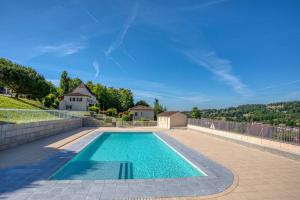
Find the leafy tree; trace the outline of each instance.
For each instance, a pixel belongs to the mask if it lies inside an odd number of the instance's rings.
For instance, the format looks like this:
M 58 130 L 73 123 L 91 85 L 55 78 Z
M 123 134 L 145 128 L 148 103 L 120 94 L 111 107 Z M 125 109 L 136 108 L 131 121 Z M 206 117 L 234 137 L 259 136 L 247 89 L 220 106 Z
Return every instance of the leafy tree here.
M 199 107 L 194 107 L 192 108 L 191 117 L 194 118 L 201 118 L 201 113 L 199 109 L 197 108 Z
M 106 103 L 110 104 L 108 106 L 111 108 L 116 108 L 117 111 L 121 111 L 122 109 L 121 110 L 120 98 L 119 91 L 116 89 L 112 87 L 108 87 L 110 88 L 107 88 L 107 93 L 109 100 L 110 101 Z
M 154 108 L 153 106 L 154 112 L 154 116 L 156 120 L 158 114 L 164 111 L 164 107 L 160 104 L 158 99 L 156 98 L 155 97 L 154 104 Z
M 126 111 L 130 108 L 134 106 L 133 94 L 132 94 L 131 90 L 127 89 L 120 88 L 118 92 L 119 94 L 120 110 L 118 111 L 122 111 L 120 112 Z
M 56 107 L 55 102 L 56 98 L 54 94 L 49 94 L 44 98 L 43 102 L 44 106 L 49 108 L 52 107 Z
M 71 79 L 70 77 L 69 84 L 69 91 L 67 92 L 71 92 L 76 88 L 82 83 L 81 79 L 77 78 Z
M 140 106 L 138 105 L 149 107 L 151 106 L 144 100 L 140 100 L 136 102 L 135 105 L 136 106 Z
M 61 75 L 60 82 L 60 87 L 62 90 L 63 94 L 67 94 L 70 90 L 70 78 L 68 77 L 68 73 L 67 71 L 63 71 Z
M 128 109 L 134 105 L 133 96 L 131 90 L 120 88 L 122 89 L 118 89 L 111 87 L 107 87 L 100 84 L 95 84 L 91 81 L 88 81 L 86 85 L 95 95 L 101 106 L 101 110 L 106 110 L 110 108 L 116 108 L 118 112 L 123 112 L 128 110 Z
M 118 113 L 117 114 L 117 110 L 114 108 L 109 108 L 107 111 L 107 115 L 112 117 L 116 117 Z
M 2 58 L 0 60 L 0 84 L 10 89 L 15 93 L 15 97 L 18 98 L 19 94 L 23 94 L 29 96 L 33 98 L 38 98 L 40 99 L 48 94 L 49 94 L 50 88 L 49 83 L 45 80 L 43 76 L 37 73 L 34 69 L 20 65 L 14 63 L 6 59 Z

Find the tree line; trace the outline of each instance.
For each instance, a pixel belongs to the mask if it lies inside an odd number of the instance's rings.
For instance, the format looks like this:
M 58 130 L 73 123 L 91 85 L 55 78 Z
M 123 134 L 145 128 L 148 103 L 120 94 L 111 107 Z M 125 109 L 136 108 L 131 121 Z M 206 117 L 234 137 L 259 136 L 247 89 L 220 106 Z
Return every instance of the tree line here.
M 43 103 L 47 108 L 58 108 L 60 97 L 71 92 L 83 82 L 80 78 L 71 78 L 66 70 L 62 72 L 60 78 L 60 82 L 58 87 L 54 86 L 51 82 L 49 82 L 40 74 L 36 72 L 33 68 L 21 65 L 4 58 L 0 58 L 0 86 L 3 86 L 11 90 L 13 97 L 17 98 L 20 96 L 32 99 L 37 99 Z M 101 111 L 107 111 L 111 115 L 116 115 L 125 112 L 130 108 L 137 105 L 150 106 L 145 100 L 141 100 L 135 103 L 134 102 L 134 95 L 130 89 L 120 88 L 108 87 L 99 83 L 95 83 L 89 80 L 86 85 L 95 96 L 99 103 L 91 108 L 89 109 L 96 112 Z M 154 99 L 153 107 L 156 115 L 161 112 L 167 109 L 160 104 L 158 99 Z
M 0 85 L 4 86 L 10 89 L 13 93 L 15 98 L 19 98 L 19 95 L 24 95 L 31 98 L 40 99 L 40 100 L 48 94 L 53 86 L 50 82 L 46 81 L 44 77 L 36 72 L 35 70 L 30 67 L 23 66 L 12 62 L 9 60 L 0 57 Z
M 289 102 L 281 102 L 266 104 L 254 104 L 240 105 L 240 106 L 221 109 L 207 109 L 201 110 L 200 117 L 205 118 L 223 120 L 229 121 L 246 122 L 258 122 L 275 125 L 281 125 L 279 124 L 290 126 L 300 126 L 300 101 L 291 101 Z M 191 117 L 197 113 L 197 109 L 192 109 L 194 110 L 188 113 Z M 199 118 L 198 116 L 193 118 Z

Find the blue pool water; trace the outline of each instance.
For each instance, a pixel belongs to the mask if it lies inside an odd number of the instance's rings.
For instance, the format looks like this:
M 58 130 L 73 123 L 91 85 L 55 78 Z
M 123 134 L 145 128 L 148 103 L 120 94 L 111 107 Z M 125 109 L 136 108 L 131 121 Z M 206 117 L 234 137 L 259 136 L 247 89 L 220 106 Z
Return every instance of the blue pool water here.
M 132 132 L 130 133 L 106 132 L 96 139 L 83 150 L 56 172 L 51 178 L 54 180 L 91 180 L 114 179 L 137 179 L 160 178 L 177 178 L 201 176 L 205 175 L 195 168 L 170 148 L 155 135 L 151 133 L 140 133 Z

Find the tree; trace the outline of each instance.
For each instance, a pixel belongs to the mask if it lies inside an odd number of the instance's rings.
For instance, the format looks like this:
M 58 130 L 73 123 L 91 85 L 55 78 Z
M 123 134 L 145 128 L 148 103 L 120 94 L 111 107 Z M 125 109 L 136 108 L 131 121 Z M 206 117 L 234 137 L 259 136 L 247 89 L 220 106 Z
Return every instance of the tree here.
M 126 111 L 130 108 L 134 106 L 133 94 L 132 94 L 131 90 L 127 89 L 120 88 L 118 92 L 119 92 L 119 98 L 120 106 L 120 110 L 118 110 L 122 112 Z
M 28 91 L 28 86 L 30 78 L 25 68 L 13 63 L 7 59 L 1 58 L 0 61 L 0 79 L 1 85 L 2 85 L 10 89 L 16 94 L 16 98 L 18 98 L 19 93 L 20 94 Z
M 118 112 L 122 112 L 126 111 L 131 107 L 133 107 L 134 103 L 133 95 L 131 90 L 122 88 L 118 89 L 117 88 L 109 87 L 109 88 L 98 83 L 99 84 L 95 84 L 91 81 L 87 81 L 87 87 L 94 93 L 97 99 L 101 106 L 101 110 L 106 110 L 110 108 L 116 108 Z
M 70 88 L 70 78 L 68 77 L 68 73 L 67 71 L 63 71 L 61 75 L 60 82 L 60 87 L 62 90 L 63 94 L 67 94 L 69 92 Z
M 0 60 L 0 84 L 10 89 L 15 93 L 15 97 L 18 98 L 19 94 L 24 94 L 33 98 L 38 98 L 40 99 L 50 93 L 50 87 L 49 83 L 45 80 L 43 76 L 37 73 L 34 69 L 17 64 L 14 63 L 6 59 L 2 58 Z
M 73 78 L 75 79 L 70 79 L 69 82 L 69 92 L 71 92 L 76 88 L 82 83 L 81 79 L 77 78 Z
M 144 100 L 140 100 L 136 102 L 135 105 L 136 106 L 140 106 L 138 105 L 149 107 L 151 106 Z
M 197 118 L 195 119 L 201 118 L 201 113 L 199 109 L 197 108 L 199 107 L 194 107 L 192 108 L 191 117 L 193 118 Z
M 56 106 L 55 103 L 56 98 L 54 94 L 50 94 L 46 96 L 43 101 L 44 106 L 50 108 L 51 107 L 55 107 Z
M 114 108 L 118 111 L 119 111 L 123 110 L 121 109 L 120 98 L 119 91 L 116 89 L 112 87 L 108 87 L 110 88 L 107 88 L 107 93 L 109 100 L 107 103 L 108 103 L 108 107 L 110 108 Z
M 154 118 L 156 119 L 158 114 L 162 112 L 164 112 L 164 107 L 160 104 L 158 99 L 156 98 L 155 97 L 154 104 L 154 108 L 153 106 L 154 112 Z

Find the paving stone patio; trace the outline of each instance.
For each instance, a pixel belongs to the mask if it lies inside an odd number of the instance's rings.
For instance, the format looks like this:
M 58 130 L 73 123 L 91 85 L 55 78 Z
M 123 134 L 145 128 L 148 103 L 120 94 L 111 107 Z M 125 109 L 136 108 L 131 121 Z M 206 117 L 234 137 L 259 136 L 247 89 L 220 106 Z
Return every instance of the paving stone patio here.
M 66 150 L 59 152 L 47 159 L 33 165 L 2 169 L 0 172 L 1 179 L 0 188 L 0 199 L 64 199 L 68 198 L 73 199 L 124 199 L 168 197 L 178 197 L 210 195 L 221 192 L 225 190 L 232 185 L 234 178 L 233 174 L 229 170 L 213 161 L 183 145 L 171 137 L 164 133 L 155 133 L 162 139 L 192 162 L 199 168 L 205 172 L 208 176 L 176 179 L 144 179 L 112 180 L 92 180 L 88 181 L 74 180 L 58 181 L 52 180 L 48 180 L 51 175 L 60 167 L 80 151 L 87 145 L 96 138 L 100 136 L 103 132 L 95 132 L 79 140 L 75 143 L 69 146 Z
M 168 143 L 175 142 L 171 145 L 176 147 L 176 140 L 188 147 L 210 159 L 213 163 L 216 161 L 232 171 L 238 178 L 234 180 L 234 184 L 228 189 L 215 195 L 187 197 L 194 192 L 193 186 L 180 189 L 185 186 L 185 182 L 174 182 L 170 180 L 166 183 L 162 180 L 156 180 L 155 184 L 147 182 L 140 182 L 136 180 L 107 181 L 49 181 L 44 179 L 52 174 L 51 169 L 56 169 L 76 154 L 76 149 L 84 148 L 83 144 L 73 147 L 77 142 L 58 150 L 61 153 L 50 156 L 47 154 L 48 159 L 29 165 L 19 166 L 13 166 L 14 161 L 12 157 L 17 156 L 32 157 L 31 160 L 34 160 L 34 152 L 28 148 L 28 144 L 21 148 L 17 148 L 11 151 L 0 152 L 0 163 L 4 153 L 10 152 L 12 156 L 11 160 L 5 158 L 5 162 L 10 163 L 10 168 L 0 169 L 0 199 L 130 199 L 146 199 L 150 196 L 159 198 L 173 195 L 174 193 L 169 189 L 168 185 L 177 192 L 178 197 L 169 199 L 203 199 L 226 200 L 272 200 L 282 199 L 287 200 L 297 200 L 300 196 L 300 162 L 292 160 L 255 149 L 239 145 L 232 142 L 213 137 L 202 133 L 198 131 L 184 130 L 177 130 L 172 130 L 164 131 L 170 139 Z M 109 130 L 114 131 L 120 131 L 120 129 L 108 128 L 99 128 L 98 131 L 101 132 Z M 202 187 L 205 189 L 209 185 L 201 185 L 196 181 L 194 184 L 199 186 L 198 189 Z M 53 162 L 53 165 L 44 164 L 52 160 L 59 160 L 62 162 Z M 121 129 L 125 131 L 141 131 L 136 127 L 135 129 Z M 91 140 L 96 135 L 89 134 L 81 139 L 90 137 Z M 150 131 L 160 132 L 162 130 L 154 129 L 144 129 Z M 42 168 L 50 170 L 48 174 L 41 170 Z M 205 169 L 205 165 L 199 167 L 209 174 Z M 182 149 L 182 154 L 190 159 L 187 155 L 184 154 L 184 149 Z M 164 133 L 159 136 L 164 138 Z M 158 185 L 159 189 L 154 190 Z

